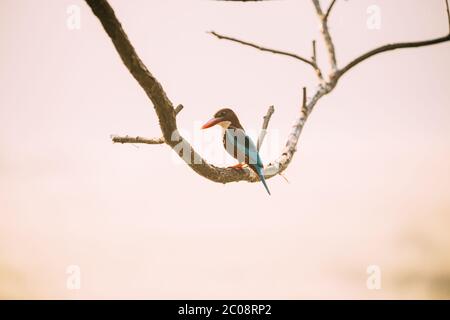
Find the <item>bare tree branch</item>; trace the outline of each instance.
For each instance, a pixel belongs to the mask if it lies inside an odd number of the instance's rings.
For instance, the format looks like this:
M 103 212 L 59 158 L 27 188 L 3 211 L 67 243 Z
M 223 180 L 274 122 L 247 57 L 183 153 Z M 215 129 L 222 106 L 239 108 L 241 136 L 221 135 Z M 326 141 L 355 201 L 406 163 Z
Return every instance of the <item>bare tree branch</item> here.
M 236 170 L 229 168 L 220 168 L 207 163 L 177 131 L 176 114 L 179 110 L 174 109 L 172 103 L 167 97 L 161 85 L 145 66 L 138 56 L 116 17 L 113 10 L 106 0 L 85 0 L 100 21 L 113 43 L 124 64 L 146 93 L 152 102 L 158 117 L 163 137 L 155 139 L 122 137 L 117 137 L 117 142 L 130 143 L 162 143 L 162 141 L 171 147 L 195 172 L 204 177 L 215 182 L 224 183 L 240 181 L 247 181 L 254 182 L 260 179 L 250 170 Z M 303 88 L 303 98 L 300 113 L 293 126 L 281 155 L 264 168 L 264 173 L 267 179 L 283 172 L 289 165 L 297 149 L 298 140 L 306 121 L 319 100 L 334 89 L 340 77 L 354 66 L 376 54 L 401 48 L 408 48 L 432 45 L 450 40 L 450 33 L 446 36 L 426 41 L 391 44 L 380 47 L 360 56 L 351 62 L 340 71 L 337 67 L 334 46 L 327 25 L 327 18 L 335 2 L 333 1 L 324 16 L 318 0 L 312 0 L 322 24 L 322 33 L 328 52 L 332 68 L 332 72 L 326 81 L 321 81 L 312 96 L 307 100 L 306 88 Z M 320 71 L 316 63 L 315 41 L 313 41 L 313 56 L 311 61 L 295 54 L 261 47 L 251 43 L 220 35 L 213 32 L 211 33 L 220 39 L 225 39 L 256 48 L 260 50 L 293 57 L 310 65 L 316 70 Z M 270 108 L 263 122 L 263 131 L 267 128 L 271 115 Z M 447 12 L 450 27 L 450 14 L 448 8 L 448 0 L 446 0 Z M 259 139 L 258 145 L 260 146 L 265 136 Z
M 140 144 L 164 144 L 165 142 L 164 138 L 163 137 L 157 138 L 146 138 L 137 136 L 135 137 L 131 137 L 127 136 L 112 136 L 112 141 L 115 143 L 120 143 L 125 144 L 123 143 Z
M 219 34 L 214 31 L 210 31 L 209 33 L 220 39 L 228 40 L 237 43 L 257 49 L 263 51 L 281 55 L 288 56 L 301 61 L 311 66 L 315 70 L 317 74 L 321 77 L 321 72 L 319 68 L 315 62 L 302 57 L 296 54 L 288 52 L 272 49 L 260 46 L 253 43 L 237 39 L 232 37 L 226 36 Z
M 337 68 L 337 64 L 335 50 L 333 42 L 331 36 L 329 32 L 327 21 L 327 16 L 323 14 L 322 8 L 321 8 L 319 0 L 312 0 L 313 3 L 321 23 L 321 31 L 324 41 L 325 45 L 326 45 L 331 66 L 333 72 L 336 72 Z M 330 12 L 334 3 L 333 3 L 332 4 L 329 9 Z
M 121 143 L 144 144 L 162 144 L 166 143 L 164 137 L 154 138 L 146 138 L 138 136 L 136 137 L 129 137 L 128 135 L 124 136 L 114 136 L 114 135 L 110 138 L 112 138 L 113 143 Z M 183 105 L 179 104 L 175 109 L 175 115 L 176 115 L 183 109 Z
M 263 122 L 262 129 L 258 138 L 257 145 L 257 150 L 259 151 L 265 137 L 270 119 L 274 112 L 274 107 L 273 105 L 269 107 L 269 108 L 266 115 L 263 118 Z
M 337 76 L 340 77 L 349 70 L 353 67 L 371 57 L 377 54 L 398 49 L 405 48 L 414 48 L 432 45 L 448 41 L 450 40 L 450 34 L 445 36 L 429 40 L 420 41 L 416 42 L 409 42 L 389 44 L 376 48 L 356 58 L 341 69 L 337 71 Z

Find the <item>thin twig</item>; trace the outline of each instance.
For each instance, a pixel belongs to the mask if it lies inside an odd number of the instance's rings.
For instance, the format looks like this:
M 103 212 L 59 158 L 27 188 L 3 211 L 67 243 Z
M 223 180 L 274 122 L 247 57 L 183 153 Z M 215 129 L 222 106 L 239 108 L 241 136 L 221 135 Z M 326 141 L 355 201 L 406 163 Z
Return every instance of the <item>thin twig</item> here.
M 305 87 L 304 86 L 302 90 L 303 92 L 302 108 L 302 110 L 308 109 L 307 108 L 307 88 Z
M 316 42 L 314 39 L 312 42 L 312 51 L 313 51 L 311 59 L 315 66 L 315 68 L 314 68 L 319 79 L 319 80 L 323 82 L 323 76 L 321 71 L 319 67 L 318 68 L 317 59 L 316 46 Z
M 124 136 L 116 136 L 112 135 L 111 138 L 114 144 L 115 143 L 120 143 L 125 144 L 123 143 L 142 144 L 163 144 L 166 142 L 165 141 L 164 137 L 154 138 L 136 137 L 129 137 L 128 135 Z M 182 104 L 180 104 L 174 109 L 175 115 L 176 115 L 184 108 Z
M 219 39 L 229 40 L 230 41 L 242 44 L 243 45 L 252 47 L 262 51 L 288 56 L 297 59 L 314 67 L 314 66 L 313 62 L 296 54 L 279 50 L 267 48 L 245 41 L 237 39 L 232 37 L 226 36 L 219 34 L 214 31 L 211 31 L 207 33 L 209 33 L 215 36 Z
M 385 52 L 403 48 L 413 48 L 425 46 L 432 45 L 448 41 L 450 41 L 450 14 L 448 0 L 444 0 L 446 5 L 446 9 L 448 18 L 449 28 L 449 33 L 445 36 L 433 39 L 421 41 L 412 42 L 408 42 L 388 44 L 384 45 L 369 51 L 361 55 L 353 60 L 344 67 L 336 72 L 336 80 L 352 68 L 358 64 L 375 55 Z
M 312 43 L 312 50 L 313 48 L 312 52 L 313 50 L 312 61 L 315 63 L 317 63 L 316 47 L 316 40 L 313 40 Z
M 164 144 L 165 142 L 164 138 L 163 137 L 157 138 L 147 138 L 136 136 L 138 137 L 131 137 L 127 136 L 112 136 L 112 139 L 113 143 L 120 143 L 125 144 L 123 143 L 142 144 Z
M 413 48 L 426 46 L 440 43 L 445 42 L 450 40 L 450 33 L 448 35 L 441 37 L 429 40 L 414 42 L 409 42 L 389 44 L 376 48 L 356 58 L 345 66 L 337 72 L 337 78 L 339 78 L 348 71 L 355 66 L 365 60 L 377 54 L 398 49 L 405 48 Z
M 445 0 L 446 6 L 447 15 L 448 19 L 449 31 L 449 35 L 450 33 L 450 13 L 448 0 Z
M 321 72 L 316 63 L 303 57 L 296 54 L 284 51 L 268 48 L 249 42 L 235 38 L 227 36 L 221 35 L 214 31 L 211 31 L 207 33 L 209 33 L 213 35 L 219 39 L 227 40 L 247 46 L 257 49 L 261 51 L 268 52 L 281 55 L 288 56 L 301 61 L 311 66 L 315 70 L 318 75 L 321 75 Z
M 325 14 L 324 19 L 327 20 L 331 11 L 333 7 L 336 2 L 336 0 L 333 0 Z
M 262 128 L 260 134 L 258 138 L 257 145 L 257 150 L 259 151 L 264 139 L 265 138 L 269 122 L 274 112 L 274 105 L 270 106 L 266 114 L 263 118 L 263 123 Z

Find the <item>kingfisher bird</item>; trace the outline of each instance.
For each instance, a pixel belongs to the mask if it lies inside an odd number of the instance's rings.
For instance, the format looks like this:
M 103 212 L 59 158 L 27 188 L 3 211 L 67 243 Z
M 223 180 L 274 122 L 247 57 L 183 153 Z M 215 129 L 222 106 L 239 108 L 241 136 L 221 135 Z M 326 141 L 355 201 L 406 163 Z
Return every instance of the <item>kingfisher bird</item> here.
M 250 167 L 258 176 L 270 196 L 270 192 L 265 180 L 263 172 L 264 167 L 258 151 L 255 145 L 249 136 L 247 136 L 244 129 L 234 111 L 228 108 L 223 108 L 216 112 L 213 118 L 203 125 L 202 129 L 209 128 L 218 124 L 222 127 L 223 133 L 223 143 L 224 147 L 229 154 L 239 161 L 239 163 L 230 167 L 241 170 L 245 166 Z

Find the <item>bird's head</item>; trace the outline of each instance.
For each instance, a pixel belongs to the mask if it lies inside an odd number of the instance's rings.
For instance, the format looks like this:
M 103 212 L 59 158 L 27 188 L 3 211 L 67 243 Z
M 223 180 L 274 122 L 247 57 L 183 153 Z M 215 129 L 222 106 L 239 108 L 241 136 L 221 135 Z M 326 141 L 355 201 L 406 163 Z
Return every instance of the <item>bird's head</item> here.
M 226 129 L 227 128 L 231 125 L 234 127 L 238 128 L 242 128 L 242 127 L 234 111 L 228 108 L 223 108 L 218 111 L 213 115 L 215 116 L 202 126 L 202 129 L 210 128 L 211 127 L 218 124 L 222 126 L 222 127 Z

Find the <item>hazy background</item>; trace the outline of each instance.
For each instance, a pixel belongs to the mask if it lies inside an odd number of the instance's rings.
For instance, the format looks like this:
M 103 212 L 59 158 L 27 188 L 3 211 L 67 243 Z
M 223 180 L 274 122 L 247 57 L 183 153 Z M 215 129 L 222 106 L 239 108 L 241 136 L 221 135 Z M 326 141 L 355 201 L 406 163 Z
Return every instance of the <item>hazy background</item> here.
M 450 298 L 450 125 L 450 43 L 377 55 L 349 72 L 330 95 L 321 99 L 303 131 L 295 158 L 286 172 L 289 184 L 279 177 L 268 180 L 273 195 L 269 198 L 260 184 L 238 183 L 222 185 L 203 179 L 183 164 L 175 164 L 169 146 L 112 145 L 110 134 L 160 136 L 158 121 L 150 101 L 123 65 L 101 25 L 83 1 L 33 0 L 0 0 L 0 298 Z M 302 85 L 312 93 L 317 80 L 310 67 L 287 57 L 277 56 L 214 38 L 205 32 L 210 30 L 307 56 L 311 55 L 311 39 L 320 40 L 317 17 L 310 1 L 276 1 L 265 3 L 222 3 L 211 1 L 139 1 L 113 0 L 109 1 L 143 61 L 163 85 L 174 104 L 182 103 L 186 108 L 177 116 L 180 129 L 199 135 L 199 124 L 209 119 L 219 107 L 232 106 L 246 128 L 258 128 L 269 105 L 276 105 L 270 128 L 278 133 L 283 143 L 298 112 Z M 329 21 L 340 67 L 366 50 L 385 43 L 433 38 L 449 32 L 443 0 L 338 1 Z M 382 8 L 381 30 L 367 29 L 367 6 L 374 4 Z M 382 289 L 367 290 L 367 266 L 378 265 L 382 273 Z M 81 8 L 81 30 L 68 30 L 66 8 L 73 3 Z M 81 267 L 81 290 L 68 290 L 66 285 L 68 265 Z M 325 66 L 327 59 L 321 42 L 318 48 L 319 62 Z M 220 141 L 211 142 L 218 153 L 224 152 Z M 278 150 L 261 154 L 270 162 Z M 204 133 L 213 136 L 216 128 Z

